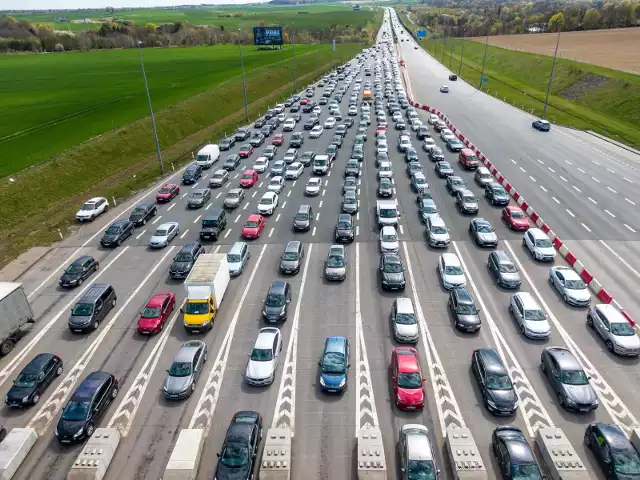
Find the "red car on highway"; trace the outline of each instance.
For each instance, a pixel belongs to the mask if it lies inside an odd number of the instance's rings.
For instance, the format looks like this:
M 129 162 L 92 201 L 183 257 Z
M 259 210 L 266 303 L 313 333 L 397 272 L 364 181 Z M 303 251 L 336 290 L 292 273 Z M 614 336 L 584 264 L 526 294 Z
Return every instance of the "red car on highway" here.
M 248 218 L 242 229 L 242 237 L 246 239 L 255 239 L 259 238 L 260 234 L 264 228 L 265 224 L 265 220 L 263 216 L 258 214 L 251 214 Z
M 162 292 L 151 297 L 142 311 L 138 320 L 137 327 L 138 331 L 142 334 L 149 335 L 160 332 L 169 318 L 175 307 L 175 294 L 172 292 Z
M 277 133 L 279 134 L 275 134 L 272 140 L 272 144 L 276 146 L 282 146 L 284 142 L 284 135 L 281 133 Z
M 244 171 L 240 179 L 240 186 L 244 188 L 250 188 L 257 183 L 259 178 L 258 173 L 254 170 L 250 169 Z
M 304 98 L 300 101 L 300 105 L 305 105 L 309 103 L 310 99 L 308 98 Z
M 160 203 L 169 202 L 174 198 L 180 193 L 180 189 L 179 185 L 173 184 L 165 184 L 157 193 L 156 197 L 156 201 Z
M 395 347 L 392 352 L 391 367 L 391 373 L 396 407 L 401 410 L 420 410 L 424 408 L 425 394 L 423 384 L 424 380 L 422 376 L 417 352 L 415 348 L 402 346 L 403 347 Z
M 379 125 L 376 128 L 375 134 L 376 136 L 381 133 L 386 133 L 387 131 L 387 126 Z
M 254 147 L 250 144 L 244 144 L 240 149 L 238 153 L 238 155 L 242 158 L 248 158 L 254 151 Z
M 502 211 L 502 217 L 507 224 L 512 230 L 519 231 L 524 231 L 528 230 L 529 226 L 529 220 L 527 216 L 521 208 L 517 206 L 510 205 L 505 207 Z

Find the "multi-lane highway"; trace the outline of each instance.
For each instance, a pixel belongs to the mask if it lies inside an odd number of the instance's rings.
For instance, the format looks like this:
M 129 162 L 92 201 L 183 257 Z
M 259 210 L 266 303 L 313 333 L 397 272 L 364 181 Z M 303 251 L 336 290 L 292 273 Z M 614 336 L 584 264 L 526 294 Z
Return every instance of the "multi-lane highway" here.
M 221 206 L 225 193 L 238 184 L 240 173 L 256 159 L 269 140 L 231 175 L 231 182 L 213 193 L 212 199 L 201 211 L 186 208 L 187 192 L 208 182 L 208 175 L 193 187 L 182 187 L 181 196 L 160 208 L 155 220 L 113 251 L 99 247 L 100 234 L 111 220 L 126 216 L 134 204 L 155 198 L 155 187 L 91 224 L 82 226 L 77 234 L 55 248 L 20 278 L 39 321 L 36 330 L 0 361 L 0 385 L 3 395 L 24 364 L 38 352 L 54 352 L 65 360 L 65 370 L 34 408 L 19 410 L 2 409 L 3 422 L 9 427 L 33 426 L 40 437 L 15 478 L 64 479 L 80 448 L 59 445 L 52 430 L 70 393 L 86 374 L 99 369 L 119 376 L 121 391 L 100 426 L 117 426 L 124 436 L 106 478 L 160 479 L 180 429 L 209 426 L 198 477 L 212 479 L 227 425 L 235 411 L 249 409 L 262 413 L 265 425 L 288 425 L 294 430 L 292 478 L 355 479 L 356 430 L 368 422 L 382 429 L 390 479 L 397 475 L 396 443 L 401 425 L 420 422 L 429 428 L 443 473 L 448 478 L 442 452 L 443 427 L 465 425 L 471 429 L 491 477 L 495 478 L 495 464 L 490 448 L 490 435 L 497 424 L 514 424 L 530 435 L 542 425 L 560 426 L 596 478 L 601 472 L 581 442 L 585 425 L 596 420 L 628 427 L 637 423 L 638 361 L 612 356 L 585 323 L 586 311 L 567 307 L 547 283 L 548 265 L 535 264 L 521 247 L 521 234 L 511 232 L 500 222 L 500 211 L 481 200 L 480 215 L 493 223 L 500 239 L 499 248 L 508 252 L 520 269 L 523 280 L 521 291 L 530 291 L 548 313 L 552 328 L 550 340 L 537 343 L 523 338 L 507 310 L 510 293 L 499 288 L 490 279 L 486 266 L 489 250 L 477 248 L 468 235 L 470 217 L 461 216 L 413 134 L 412 142 L 419 150 L 433 197 L 450 231 L 452 243 L 448 250 L 461 257 L 471 290 L 481 308 L 482 327 L 476 335 L 457 332 L 447 307 L 447 295 L 437 276 L 438 251 L 428 248 L 403 157 L 395 148 L 399 135 L 389 118 L 389 153 L 394 173 L 394 191 L 402 216 L 398 228 L 407 282 L 405 293 L 393 294 L 382 291 L 378 277 L 379 233 L 375 216 L 377 174 L 372 124 L 365 147 L 363 172 L 358 183 L 359 212 L 355 214 L 356 240 L 347 247 L 348 271 L 344 284 L 329 284 L 323 278 L 323 268 L 341 206 L 344 168 L 354 141 L 356 125 L 349 130 L 336 162 L 323 180 L 323 192 L 317 197 L 304 197 L 304 184 L 312 175 L 309 167 L 297 181 L 287 181 L 277 211 L 267 219 L 261 238 L 250 243 L 251 259 L 242 275 L 232 280 L 212 330 L 201 337 L 185 333 L 178 309 L 162 333 L 150 338 L 139 335 L 135 328 L 139 312 L 153 292 L 172 290 L 180 303 L 185 298 L 182 283 L 168 279 L 168 268 L 180 245 L 198 240 L 199 220 L 213 206 Z M 248 355 L 259 330 L 264 297 L 271 282 L 281 277 L 277 269 L 284 246 L 293 238 L 303 240 L 307 252 L 300 272 L 289 280 L 294 292 L 288 319 L 281 327 L 285 344 L 274 384 L 265 388 L 247 387 L 243 377 Z M 418 348 L 428 398 L 423 412 L 407 413 L 395 409 L 390 378 L 390 358 L 394 343 L 389 320 L 392 301 L 400 295 L 412 298 L 422 327 Z M 67 326 L 68 311 L 83 290 L 63 291 L 56 284 L 62 268 L 80 254 L 92 254 L 102 265 L 90 281 L 114 284 L 119 303 L 96 332 L 73 335 Z M 564 345 L 583 361 L 599 394 L 600 408 L 588 416 L 565 412 L 539 371 L 540 351 L 545 345 Z M 498 349 L 507 364 L 522 401 L 514 418 L 496 418 L 487 412 L 469 367 L 472 350 L 486 346 Z M 169 403 L 161 394 L 165 372 L 182 342 L 199 337 L 209 345 L 209 359 L 191 399 Z M 319 391 L 317 364 L 327 335 L 347 336 L 352 346 L 348 389 L 343 396 L 327 396 Z M 206 251 L 226 253 L 239 236 L 244 220 L 254 212 L 269 180 L 264 173 L 238 209 L 229 212 L 229 226 L 216 243 L 206 245 Z M 168 248 L 156 252 L 146 248 L 150 234 L 163 221 L 179 221 L 182 233 Z M 294 233 L 290 224 L 300 204 L 312 205 L 316 219 L 309 233 Z M 301 150 L 322 153 L 332 140 L 330 129 L 317 140 L 306 139 Z M 459 170 L 456 159 L 433 134 L 457 173 L 479 194 L 471 173 Z M 458 126 L 484 150 L 482 140 L 463 124 Z M 344 116 L 353 83 L 340 107 Z M 405 47 L 406 56 L 424 54 Z M 557 228 L 572 228 L 567 218 Z M 180 181 L 179 171 L 166 181 Z M 376 63 L 373 55 L 364 64 Z

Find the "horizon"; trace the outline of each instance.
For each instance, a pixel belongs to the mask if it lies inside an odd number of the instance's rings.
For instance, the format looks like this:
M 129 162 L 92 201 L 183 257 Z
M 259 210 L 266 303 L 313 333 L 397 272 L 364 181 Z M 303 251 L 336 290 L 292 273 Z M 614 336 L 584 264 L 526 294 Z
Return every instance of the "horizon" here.
M 229 6 L 253 4 L 262 4 L 269 3 L 271 0 L 209 0 L 205 2 L 191 3 L 185 3 L 184 0 L 149 0 L 145 2 L 144 0 L 8 0 L 8 8 L 4 8 L 0 10 L 0 14 L 22 13 L 48 11 L 87 11 L 104 10 L 108 8 L 121 9 L 141 9 L 160 8 L 183 7 L 216 6 Z

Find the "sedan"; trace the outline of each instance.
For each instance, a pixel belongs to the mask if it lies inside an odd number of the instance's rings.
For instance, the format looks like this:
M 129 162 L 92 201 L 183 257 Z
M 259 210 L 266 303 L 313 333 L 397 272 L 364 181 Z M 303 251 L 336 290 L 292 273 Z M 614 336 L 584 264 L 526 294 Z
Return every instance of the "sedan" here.
M 245 195 L 243 189 L 235 188 L 237 189 L 232 189 L 226 194 L 224 198 L 223 203 L 224 208 L 231 209 L 237 208 L 241 204 L 243 199 Z
M 458 176 L 453 175 L 447 177 L 446 182 L 446 188 L 449 194 L 455 196 L 459 190 L 460 191 L 464 190 L 467 188 L 466 184 L 462 178 Z
M 426 151 L 428 152 L 436 146 L 435 140 L 434 140 L 431 138 L 425 138 L 422 144 L 422 148 Z
M 295 162 L 287 166 L 285 173 L 285 179 L 290 180 L 297 180 L 302 174 L 304 170 L 303 165 L 299 162 Z
M 490 222 L 482 218 L 474 218 L 470 223 L 469 230 L 476 244 L 481 247 L 496 247 L 498 243 L 498 238 L 496 233 Z
M 59 286 L 66 288 L 71 288 L 79 286 L 95 272 L 99 269 L 99 262 L 89 255 L 83 255 L 72 262 L 65 270 L 59 280 Z
M 265 220 L 263 216 L 258 214 L 253 214 L 248 217 L 246 222 L 242 228 L 242 237 L 248 239 L 258 239 L 265 225 Z
M 286 169 L 286 165 L 284 161 L 283 160 L 279 160 L 279 161 L 274 162 L 270 170 L 271 175 L 274 176 L 283 176 Z
M 137 324 L 137 331 L 144 335 L 147 335 L 161 332 L 175 308 L 175 294 L 172 292 L 165 292 L 154 295 L 149 301 L 141 312 Z
M 262 156 L 270 160 L 274 159 L 277 154 L 278 148 L 277 146 L 273 145 L 268 145 L 264 150 Z
M 335 239 L 338 242 L 352 242 L 354 238 L 354 228 L 352 216 L 348 214 L 340 214 L 334 231 Z
M 427 126 L 421 125 L 420 125 L 418 129 L 416 134 L 418 140 L 423 140 L 431 136 Z
M 381 284 L 383 290 L 399 290 L 404 291 L 406 284 L 403 265 L 400 256 L 396 253 L 383 253 L 380 258 L 379 273 Z
M 438 269 L 443 287 L 448 290 L 455 288 L 465 287 L 467 282 L 465 273 L 461 262 L 456 254 L 452 253 L 444 253 L 439 257 Z
M 244 144 L 240 149 L 238 153 L 238 155 L 242 158 L 247 158 L 252 155 L 254 151 L 254 147 L 250 144 Z
M 143 226 L 152 218 L 157 214 L 157 207 L 152 203 L 146 202 L 148 203 L 143 203 L 136 206 L 129 216 L 129 220 L 136 226 Z
M 347 163 L 345 168 L 344 175 L 345 177 L 352 176 L 356 177 L 360 177 L 361 172 L 360 167 L 360 162 L 356 159 L 350 159 Z
M 257 159 L 254 164 L 252 168 L 259 173 L 265 173 L 269 165 L 269 159 L 263 156 Z
M 221 187 L 229 181 L 229 175 L 228 171 L 220 169 L 216 171 L 211 174 L 209 181 L 209 187 L 213 188 L 217 188 Z
M 449 93 L 449 87 L 445 85 L 444 85 L 440 87 L 440 92 L 443 93 Z
M 357 181 L 355 177 L 346 177 L 343 184 L 343 194 L 349 191 L 355 193 L 357 189 Z
M 191 340 L 186 342 L 181 346 L 176 355 L 171 366 L 167 371 L 167 375 L 164 382 L 163 390 L 165 398 L 171 400 L 177 400 L 189 397 L 195 390 L 195 386 L 205 363 L 207 358 L 207 345 L 203 342 L 199 340 Z
M 513 478 L 535 480 L 540 480 L 543 478 L 537 463 L 532 449 L 522 431 L 516 427 L 505 426 L 496 428 L 492 435 L 492 449 L 496 459 L 502 478 Z
M 316 154 L 312 151 L 306 151 L 299 156 L 298 161 L 303 164 L 303 166 L 307 167 L 307 166 L 311 165 L 312 162 Z
M 524 231 L 528 230 L 529 226 L 529 219 L 521 208 L 516 206 L 506 206 L 502 211 L 502 219 L 506 222 L 510 229 L 517 231 Z
M 180 231 L 180 225 L 176 222 L 167 222 L 159 226 L 150 238 L 149 243 L 149 248 L 164 248 L 178 235 Z
M 315 196 L 319 195 L 322 189 L 322 182 L 321 178 L 315 177 L 311 177 L 308 181 L 305 187 L 304 193 L 308 196 Z
M 570 267 L 562 266 L 553 266 L 549 272 L 549 282 L 558 292 L 562 297 L 565 303 L 573 306 L 582 307 L 590 306 L 591 298 L 588 287 L 577 272 Z
M 156 201 L 159 203 L 169 202 L 174 198 L 180 193 L 180 186 L 176 184 L 166 184 L 156 193 Z
M 277 194 L 268 190 L 262 197 L 258 204 L 257 209 L 259 214 L 264 215 L 272 215 L 278 206 L 279 202 L 279 198 Z
M 461 151 L 464 147 L 464 145 L 460 140 L 455 137 L 447 137 L 446 141 L 446 145 L 448 149 L 452 152 L 457 152 Z
M 329 117 L 325 120 L 324 124 L 324 128 L 329 129 L 331 129 L 335 127 L 336 123 L 336 119 L 333 117 Z
M 347 271 L 346 248 L 342 245 L 331 245 L 329 251 L 324 267 L 324 276 L 327 281 L 343 281 L 346 279 Z
M 227 171 L 231 171 L 235 170 L 236 167 L 240 165 L 240 160 L 241 162 L 240 156 L 237 154 L 231 154 L 226 157 L 226 158 L 223 163 L 222 168 Z
M 272 139 L 272 145 L 277 146 L 282 146 L 284 142 L 284 136 L 282 133 L 278 133 L 277 135 L 276 133 Z
M 187 200 L 187 204 L 188 208 L 200 208 L 205 206 L 206 202 L 210 200 L 211 196 L 211 191 L 208 187 L 203 189 L 197 189 L 192 191 Z
M 393 386 L 394 400 L 396 407 L 401 410 L 407 410 L 412 411 L 424 409 L 425 393 L 423 384 L 425 380 L 422 375 L 417 350 L 411 347 L 403 346 L 401 347 L 395 347 L 392 352 L 391 365 L 391 378 Z
M 236 141 L 235 137 L 229 137 L 227 138 L 222 140 L 219 145 L 219 150 L 224 151 L 228 150 L 234 146 Z
M 115 220 L 104 233 L 104 234 L 99 243 L 104 247 L 113 247 L 120 246 L 124 240 L 125 240 L 133 234 L 135 229 L 134 223 L 127 219 L 120 220 Z
M 432 162 L 435 162 L 444 161 L 445 157 L 443 152 L 441 148 L 439 147 L 434 147 L 430 150 L 429 155 L 429 157 Z
M 272 177 L 267 186 L 267 190 L 270 191 L 280 194 L 281 193 L 284 186 L 284 180 L 282 176 L 274 176 L 276 177 Z
M 311 130 L 309 134 L 309 138 L 318 138 L 322 135 L 323 131 L 323 127 L 319 125 L 315 125 Z
M 583 413 L 587 413 L 598 408 L 598 401 L 596 393 L 589 381 L 590 379 L 577 359 L 568 349 L 561 347 L 547 347 L 542 351 L 540 368 L 542 372 L 546 377 L 558 399 L 558 403 L 566 409 Z
M 288 149 L 284 156 L 284 160 L 286 164 L 290 164 L 296 161 L 298 156 L 298 152 L 295 148 L 292 148 Z
M 282 347 L 282 341 L 280 329 L 273 327 L 267 327 L 260 330 L 249 358 L 245 372 L 245 379 L 248 384 L 254 386 L 264 386 L 269 385 L 274 382 L 276 370 L 279 362 L 279 357 Z
M 5 397 L 6 404 L 10 407 L 25 407 L 37 404 L 47 387 L 59 376 L 63 373 L 63 362 L 61 358 L 54 354 L 46 353 L 41 353 L 32 359 L 17 376 Z

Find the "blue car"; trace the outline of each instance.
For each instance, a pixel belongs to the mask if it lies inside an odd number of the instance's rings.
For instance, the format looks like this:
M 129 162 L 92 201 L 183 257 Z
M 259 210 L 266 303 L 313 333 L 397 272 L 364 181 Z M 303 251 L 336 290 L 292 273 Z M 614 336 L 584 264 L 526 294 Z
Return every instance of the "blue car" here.
M 349 362 L 350 348 L 349 341 L 344 337 L 328 337 L 326 341 L 321 359 L 318 363 L 320 368 L 320 377 L 319 381 L 322 391 L 329 393 L 341 393 L 345 391 L 347 387 L 348 370 L 350 366 Z

